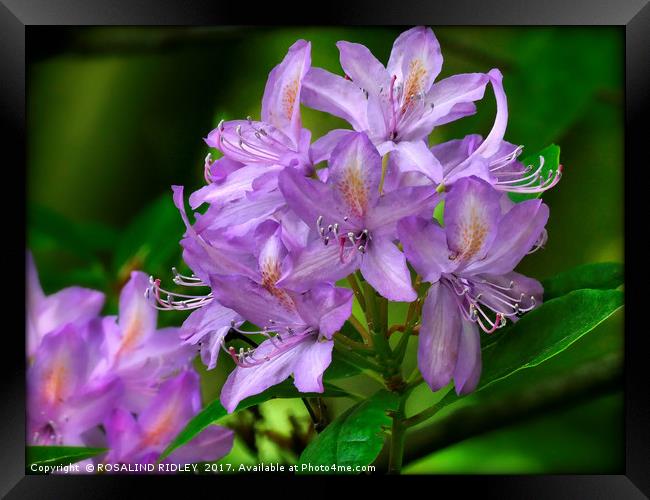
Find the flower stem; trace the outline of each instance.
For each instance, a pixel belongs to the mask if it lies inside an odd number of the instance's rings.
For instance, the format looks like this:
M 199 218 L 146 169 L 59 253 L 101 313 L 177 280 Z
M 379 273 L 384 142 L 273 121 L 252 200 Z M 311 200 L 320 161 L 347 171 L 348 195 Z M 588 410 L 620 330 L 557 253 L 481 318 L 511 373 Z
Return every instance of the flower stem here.
M 354 274 L 350 274 L 347 278 L 348 282 L 352 289 L 356 298 L 360 305 L 362 310 L 365 312 L 366 306 L 364 296 L 359 286 L 359 284 Z
M 403 420 L 403 425 L 408 428 L 414 426 L 423 422 L 427 420 L 433 416 L 438 412 L 440 408 L 434 405 L 411 417 L 407 418 Z
M 402 397 L 397 411 L 393 412 L 392 417 L 393 421 L 392 423 L 389 456 L 388 474 L 400 474 L 401 472 L 403 458 L 406 429 L 403 420 L 406 397 Z
M 359 320 L 353 315 L 351 315 L 348 320 L 350 323 L 361 336 L 364 340 L 368 347 L 373 347 L 373 341 L 371 336 L 367 330 L 363 326 Z M 368 348 L 365 345 L 364 348 Z

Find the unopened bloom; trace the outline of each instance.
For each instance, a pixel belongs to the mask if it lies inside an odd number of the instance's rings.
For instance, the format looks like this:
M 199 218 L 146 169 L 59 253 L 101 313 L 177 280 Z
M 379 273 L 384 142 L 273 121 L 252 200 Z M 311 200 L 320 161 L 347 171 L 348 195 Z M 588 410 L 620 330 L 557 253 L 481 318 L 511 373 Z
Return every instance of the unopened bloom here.
M 481 358 L 479 328 L 490 334 L 503 325 L 507 319 L 516 320 L 518 314 L 532 309 L 541 303 L 543 290 L 539 282 L 512 271 L 521 259 L 533 248 L 543 232 L 548 216 L 548 207 L 539 200 L 530 200 L 514 205 L 506 212 L 502 213 L 501 194 L 484 181 L 474 177 L 459 179 L 451 189 L 446 199 L 443 228 L 434 221 L 416 217 L 409 217 L 399 222 L 398 231 L 409 261 L 426 282 L 432 283 L 423 307 L 418 350 L 418 365 L 424 379 L 434 391 L 444 387 L 453 378 L 457 394 L 464 394 L 473 390 L 480 380 Z
M 302 100 L 305 105 L 340 117 L 349 122 L 356 131 L 365 131 L 381 152 L 385 152 L 391 143 L 423 140 L 429 135 L 434 127 L 474 113 L 476 109 L 473 102 L 482 98 L 488 79 L 486 75 L 478 73 L 455 75 L 434 83 L 441 69 L 443 60 L 438 42 L 430 28 L 416 27 L 402 33 L 395 41 L 386 68 L 364 45 L 342 41 L 337 43 L 340 53 L 340 61 L 347 78 L 340 77 L 319 68 L 310 69 L 303 82 Z
M 110 450 L 104 461 L 113 464 L 140 464 L 155 463 L 161 454 L 189 421 L 201 408 L 201 400 L 198 374 L 190 371 L 184 371 L 174 377 L 164 382 L 155 396 L 137 416 L 122 408 L 116 408 L 104 422 L 107 443 Z M 171 453 L 163 462 L 185 464 L 217 460 L 229 452 L 233 443 L 233 431 L 219 426 L 209 426 L 189 442 Z
M 326 182 L 306 178 L 288 169 L 281 173 L 279 184 L 290 208 L 312 228 L 316 230 L 314 239 L 304 250 L 296 252 L 291 256 L 291 265 L 278 284 L 302 291 L 322 281 L 332 282 L 342 278 L 359 268 L 364 277 L 382 296 L 394 301 L 412 301 L 416 299 L 404 255 L 394 244 L 397 221 L 405 216 L 430 213 L 439 198 L 429 186 L 400 188 L 384 194 L 379 193 L 382 169 L 379 153 L 364 133 L 350 133 L 341 140 L 331 155 Z
M 213 275 L 212 280 L 213 292 L 221 304 L 237 312 L 248 321 L 258 326 L 261 330 L 252 332 L 236 329 L 243 335 L 254 333 L 263 334 L 267 339 L 254 349 L 236 351 L 231 347 L 226 349 L 238 365 L 229 376 L 221 392 L 221 403 L 231 413 L 240 401 L 247 397 L 261 392 L 293 375 L 295 385 L 300 392 L 323 392 L 322 375 L 331 362 L 333 343 L 332 337 L 339 330 L 350 315 L 352 308 L 352 291 L 327 284 L 321 284 L 304 293 L 289 292 L 274 286 L 265 286 L 245 277 L 233 275 L 225 276 Z
M 27 353 L 30 358 L 34 355 L 44 337 L 48 334 L 69 323 L 73 323 L 81 325 L 98 316 L 104 304 L 105 296 L 101 292 L 76 286 L 63 289 L 49 296 L 45 296 L 41 287 L 32 254 L 27 252 L 27 302 Z

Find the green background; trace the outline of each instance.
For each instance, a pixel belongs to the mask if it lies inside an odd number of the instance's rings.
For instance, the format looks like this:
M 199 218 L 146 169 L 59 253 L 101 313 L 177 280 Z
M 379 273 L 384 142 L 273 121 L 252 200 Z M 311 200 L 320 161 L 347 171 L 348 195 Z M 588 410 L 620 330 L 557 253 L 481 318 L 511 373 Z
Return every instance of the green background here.
M 340 73 L 336 40 L 365 43 L 382 62 L 386 62 L 399 28 L 86 28 L 50 30 L 30 46 L 28 77 L 28 245 L 34 253 L 44 289 L 49 293 L 76 283 L 105 291 L 109 297 L 106 313 L 115 313 L 117 293 L 132 269 L 141 269 L 170 283 L 170 267 L 181 263 L 178 242 L 184 229 L 171 201 L 170 184 L 185 184 L 187 194 L 203 184 L 203 158 L 210 150 L 202 140 L 220 120 L 258 115 L 267 74 L 298 37 L 312 41 L 312 64 Z M 463 72 L 484 72 L 496 66 L 503 72 L 510 117 L 506 139 L 533 153 L 554 142 L 560 146 L 564 175 L 559 185 L 543 197 L 551 208 L 546 248 L 526 258 L 517 270 L 541 279 L 586 262 L 623 261 L 623 32 L 617 28 L 587 28 L 433 27 L 445 57 L 441 77 Z M 622 357 L 622 315 L 620 311 L 556 358 L 456 403 L 416 430 L 418 446 L 407 447 L 405 473 L 466 473 L 619 472 L 623 471 L 622 392 L 618 379 Z M 579 367 L 607 365 L 606 381 L 556 405 L 543 405 L 513 420 L 497 414 L 489 429 L 437 451 L 427 449 L 427 425 L 466 407 L 491 408 L 539 395 L 543 382 L 569 383 Z M 234 450 L 225 463 L 256 463 L 258 459 L 294 462 L 308 431 L 308 417 L 300 401 L 274 400 L 228 421 L 241 432 Z M 476 133 L 488 134 L 494 118 L 494 97 L 489 89 L 476 114 L 433 131 L 432 143 Z M 345 122 L 303 107 L 303 124 L 312 130 L 314 139 Z M 222 357 L 218 370 L 204 376 L 204 399 L 213 399 L 232 363 Z M 437 399 L 421 386 L 407 410 L 418 411 Z M 371 392 L 369 379 L 361 376 L 345 380 L 345 386 L 358 392 Z M 337 415 L 351 403 L 347 400 L 327 400 L 330 415 Z M 173 312 L 160 316 L 160 324 L 179 324 L 185 315 Z M 416 342 L 410 342 L 408 362 L 413 365 Z M 293 428 L 296 445 L 285 442 Z M 488 411 L 480 419 L 493 419 Z

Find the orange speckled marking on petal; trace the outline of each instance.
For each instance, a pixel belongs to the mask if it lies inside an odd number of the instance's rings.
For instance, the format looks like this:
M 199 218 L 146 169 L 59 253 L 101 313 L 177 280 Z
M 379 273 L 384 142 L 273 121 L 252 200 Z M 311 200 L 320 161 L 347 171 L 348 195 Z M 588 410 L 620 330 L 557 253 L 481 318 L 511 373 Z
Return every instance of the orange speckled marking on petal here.
M 63 400 L 63 394 L 69 373 L 63 363 L 59 361 L 55 365 L 47 374 L 45 378 L 44 393 L 46 400 L 51 404 L 59 402 Z
M 287 119 L 290 120 L 293 114 L 294 106 L 297 97 L 299 86 L 299 78 L 296 77 L 293 81 L 285 85 L 283 89 L 282 102 L 283 110 Z
M 480 215 L 478 207 L 472 205 L 468 218 L 460 228 L 461 249 L 459 254 L 454 259 L 462 258 L 464 260 L 469 259 L 478 253 L 482 247 L 488 233 L 488 229 Z
M 427 71 L 420 59 L 413 59 L 409 64 L 409 69 L 407 77 L 405 81 L 404 90 L 404 100 L 402 108 L 403 113 L 407 109 L 412 101 L 423 89 L 424 80 L 427 74 Z
M 266 259 L 261 267 L 262 281 L 263 287 L 277 299 L 285 309 L 292 311 L 296 310 L 294 302 L 287 292 L 276 286 L 277 282 L 280 278 L 281 273 L 279 261 L 272 259 Z
M 129 324 L 125 330 L 120 346 L 117 352 L 116 356 L 118 356 L 124 352 L 128 351 L 132 349 L 136 346 L 138 341 L 142 335 L 142 325 L 140 319 L 136 316 Z
M 162 439 L 166 437 L 165 435 L 169 432 L 174 421 L 174 408 L 171 404 L 161 417 L 157 419 L 153 425 L 144 434 L 141 445 L 144 447 L 153 445 L 162 444 Z
M 345 169 L 343 178 L 336 184 L 342 194 L 345 201 L 353 215 L 359 217 L 364 215 L 368 207 L 368 194 L 370 187 L 367 179 L 362 171 L 361 166 L 358 162 L 354 162 L 347 165 Z

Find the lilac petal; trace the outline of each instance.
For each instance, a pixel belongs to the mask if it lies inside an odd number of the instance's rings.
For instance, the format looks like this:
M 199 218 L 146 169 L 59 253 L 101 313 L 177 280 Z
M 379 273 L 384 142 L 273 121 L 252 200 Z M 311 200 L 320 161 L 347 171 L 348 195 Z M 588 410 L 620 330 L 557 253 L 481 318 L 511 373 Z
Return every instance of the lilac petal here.
M 475 323 L 465 320 L 461 320 L 462 326 L 460 330 L 460 337 L 458 347 L 458 354 L 457 361 L 453 376 L 455 385 L 455 390 L 458 395 L 464 395 L 473 391 L 479 383 L 482 366 L 480 338 L 478 329 Z
M 347 76 L 356 84 L 370 93 L 379 94 L 382 89 L 388 89 L 390 84 L 390 78 L 385 68 L 374 56 L 367 47 L 360 44 L 340 41 L 336 43 L 340 53 L 340 63 Z
M 244 318 L 261 328 L 266 327 L 272 328 L 274 324 L 280 325 L 291 324 L 302 324 L 301 319 L 290 296 L 283 290 L 276 286 L 267 288 L 247 278 L 236 275 L 213 275 L 211 282 L 213 293 L 219 302 L 224 306 L 237 312 Z
M 35 355 L 35 361 L 28 371 L 28 387 L 29 413 L 32 418 L 40 420 L 40 415 L 52 419 L 57 418 L 66 401 L 82 388 L 88 374 L 88 360 L 83 339 L 78 330 L 73 325 L 69 324 L 58 331 L 51 333 L 44 337 Z
M 138 449 L 141 438 L 141 431 L 133 414 L 125 409 L 119 408 L 115 408 L 111 413 L 104 421 L 104 427 L 106 431 L 106 435 L 107 445 L 110 450 L 107 459 L 116 463 L 122 463 L 130 461 L 134 454 L 138 452 Z
M 142 449 L 156 449 L 162 451 L 186 424 L 199 410 L 201 406 L 199 379 L 198 375 L 192 371 L 184 371 L 175 377 L 162 383 L 158 393 L 149 406 L 139 414 L 138 421 L 143 434 L 140 443 Z
M 443 169 L 443 173 L 445 177 L 456 167 L 466 160 L 469 157 L 482 141 L 482 137 L 477 134 L 470 134 L 461 139 L 457 139 L 438 144 L 431 148 L 432 153 L 442 165 Z
M 310 227 L 291 210 L 287 209 L 287 210 L 278 215 L 277 217 L 282 226 L 281 235 L 282 242 L 289 252 L 298 252 L 308 245 L 310 231 Z
M 484 260 L 474 262 L 468 266 L 467 271 L 475 274 L 486 272 L 493 274 L 504 274 L 510 272 L 531 249 L 541 234 L 548 219 L 549 211 L 548 206 L 538 199 L 521 202 L 517 204 L 501 218 L 498 224 L 498 230 L 494 242 L 489 249 Z
M 229 159 L 231 158 L 224 157 L 217 159 L 210 163 L 210 155 L 206 159 L 206 171 L 207 169 L 206 181 L 210 181 L 218 184 L 222 182 L 233 172 L 244 166 L 242 163 Z
M 370 208 L 376 204 L 379 196 L 378 190 L 381 177 L 381 159 L 375 147 L 364 133 L 355 133 L 347 136 L 339 143 L 332 153 L 329 163 L 329 172 L 328 183 L 335 187 L 335 195 L 338 202 L 344 206 L 344 211 L 347 216 L 362 220 Z
M 304 40 L 297 40 L 289 49 L 287 54 L 281 63 L 274 68 L 269 74 L 262 101 L 262 120 L 285 132 L 289 137 L 294 138 L 294 142 L 297 146 L 301 129 L 300 106 L 301 81 L 311 66 L 310 43 Z
M 334 129 L 329 132 L 317 140 L 311 145 L 310 152 L 310 158 L 313 164 L 315 165 L 323 161 L 329 160 L 331 153 L 340 141 L 349 134 L 353 133 L 353 131 L 345 129 Z
M 209 335 L 213 334 L 216 336 L 223 335 L 224 338 L 234 320 L 235 324 L 244 321 L 236 312 L 223 306 L 214 300 L 208 304 L 198 309 L 188 316 L 181 327 L 180 335 L 180 339 L 191 345 L 195 345 Z
M 356 249 L 347 247 L 343 248 L 334 241 L 326 245 L 319 239 L 313 241 L 302 250 L 291 255 L 283 268 L 283 274 L 276 286 L 299 292 L 305 291 L 317 284 L 325 282 L 332 283 L 345 277 L 359 268 L 361 254 Z
M 397 76 L 397 81 L 403 85 L 405 96 L 427 93 L 433 82 L 440 72 L 443 60 L 439 43 L 430 28 L 420 26 L 408 30 L 399 35 L 394 43 L 387 66 L 388 74 Z
M 340 213 L 336 210 L 333 196 L 331 191 L 326 184 L 315 180 L 306 178 L 298 172 L 291 169 L 286 169 L 279 175 L 279 187 L 288 205 L 310 228 L 315 228 L 318 217 L 322 216 L 327 220 L 336 221 L 341 218 Z
M 367 132 L 373 143 L 377 145 L 379 151 L 382 156 L 390 149 L 392 141 L 387 141 L 391 136 L 391 121 L 394 115 L 392 105 L 388 98 L 385 94 L 374 93 L 370 93 L 367 98 Z
M 301 96 L 302 103 L 311 108 L 329 113 L 348 121 L 355 130 L 363 130 L 367 129 L 366 106 L 366 97 L 364 93 L 357 85 L 350 81 L 319 68 L 311 68 L 303 80 L 303 86 Z
M 484 73 L 454 75 L 432 85 L 424 101 L 424 111 L 419 115 L 419 119 L 412 120 L 400 130 L 400 136 L 405 139 L 414 140 L 425 138 L 435 126 L 441 125 L 475 113 L 476 109 L 473 101 L 482 99 L 488 78 Z
M 226 410 L 231 413 L 235 410 L 240 401 L 248 397 L 262 392 L 270 387 L 283 381 L 290 376 L 296 363 L 305 350 L 303 346 L 311 347 L 316 339 L 316 335 L 305 335 L 303 339 L 280 354 L 270 357 L 276 349 L 277 341 L 265 340 L 254 350 L 253 360 L 260 363 L 255 365 L 246 367 L 238 366 L 229 375 L 221 391 L 220 400 Z M 264 359 L 268 356 L 269 360 Z
M 259 243 L 260 248 L 258 258 L 258 264 L 261 275 L 264 284 L 273 285 L 280 279 L 282 263 L 287 254 L 287 250 L 282 242 L 281 235 L 282 230 L 280 226 L 277 226 L 275 232 Z
M 409 217 L 398 221 L 398 234 L 408 260 L 424 281 L 432 283 L 438 281 L 442 273 L 451 272 L 455 266 L 449 259 L 450 252 L 447 245 L 446 233 L 438 224 L 419 217 Z
M 44 336 L 68 323 L 84 323 L 98 316 L 105 302 L 105 297 L 103 293 L 97 291 L 75 286 L 64 289 L 42 299 L 31 315 L 33 320 L 32 336 L 28 336 L 28 352 L 33 353 Z
M 126 356 L 123 350 L 120 359 L 120 369 L 129 372 L 141 372 L 144 377 L 150 379 L 156 375 L 165 376 L 177 369 L 187 367 L 195 354 L 195 349 L 190 345 L 181 342 L 181 329 L 174 327 L 158 329 L 150 335 L 146 342 Z
M 306 324 L 317 327 L 320 335 L 330 338 L 339 330 L 350 316 L 352 311 L 353 294 L 351 290 L 343 288 L 339 288 L 328 284 L 319 284 L 302 295 L 294 296 L 294 300 L 300 315 Z
M 238 238 L 246 235 L 253 230 L 262 222 L 266 220 L 285 205 L 284 197 L 278 189 L 270 192 L 258 191 L 247 192 L 241 199 L 232 202 L 221 208 L 212 204 L 203 217 L 197 219 L 196 229 L 202 233 L 206 231 L 216 231 L 223 232 L 227 237 Z
M 462 319 L 453 292 L 439 282 L 431 285 L 422 310 L 422 324 L 420 330 L 418 344 L 418 367 L 424 379 L 432 390 L 436 391 L 444 387 L 451 381 L 457 362 L 461 324 Z
M 202 462 L 213 462 L 225 456 L 231 451 L 234 441 L 234 432 L 224 427 L 211 425 L 186 444 L 177 449 L 168 456 L 169 463 L 179 464 L 192 464 Z
M 333 341 L 323 339 L 318 341 L 316 336 L 313 336 L 314 341 L 305 341 L 295 348 L 297 353 L 293 371 L 294 377 L 294 384 L 300 392 L 313 392 L 320 393 L 324 392 L 324 388 L 322 380 L 323 374 L 331 362 L 332 357 Z
M 149 279 L 143 272 L 133 271 L 130 279 L 121 291 L 119 305 L 119 318 L 118 322 L 121 332 L 120 343 L 116 350 L 123 354 L 137 348 L 149 339 L 152 333 L 156 330 L 157 316 L 157 310 L 151 306 L 150 301 L 145 297 L 145 293 L 149 286 Z
M 497 111 L 494 124 L 492 129 L 486 138 L 474 152 L 473 155 L 480 156 L 488 158 L 494 155 L 498 150 L 501 145 L 507 125 L 508 115 L 507 100 L 503 86 L 501 72 L 497 69 L 493 69 L 488 72 L 489 78 L 493 88 L 496 100 L 497 107 Z
M 224 205 L 229 202 L 242 198 L 245 192 L 253 189 L 253 181 L 263 175 L 272 172 L 277 172 L 283 168 L 281 166 L 253 165 L 248 165 L 234 171 L 229 175 L 220 183 L 212 183 L 205 186 L 191 194 L 189 198 L 189 202 L 192 209 L 195 209 L 202 204 L 206 203 Z
M 489 164 L 486 160 L 480 157 L 473 157 L 467 162 L 463 163 L 462 167 L 457 168 L 446 177 L 443 182 L 445 185 L 450 186 L 458 180 L 464 177 L 475 177 L 484 181 L 492 185 L 497 181 L 490 171 Z
M 438 184 L 442 182 L 443 174 L 443 167 L 440 162 L 428 148 L 424 141 L 411 142 L 407 141 L 398 143 L 396 147 L 390 154 L 390 159 L 393 164 L 400 173 L 404 173 L 412 171 L 420 172 Z
M 373 237 L 369 246 L 362 258 L 360 267 L 362 275 L 371 286 L 382 296 L 392 301 L 411 302 L 418 298 L 412 286 L 410 273 L 406 264 L 406 258 L 390 239 L 383 237 Z
M 373 237 L 382 236 L 392 237 L 396 235 L 398 221 L 404 217 L 412 215 L 423 215 L 432 216 L 434 208 L 441 199 L 441 195 L 434 190 L 431 185 L 399 188 L 382 196 L 377 205 L 370 213 L 367 219 L 367 225 Z
M 462 267 L 469 262 L 478 261 L 484 258 L 497 234 L 498 222 L 501 216 L 499 200 L 501 195 L 487 183 L 476 178 L 463 178 L 454 184 L 446 199 L 444 220 L 448 243 L 451 252 L 450 257 L 457 265 Z
M 84 391 L 79 393 L 66 404 L 65 414 L 61 416 L 65 422 L 64 431 L 75 434 L 79 434 L 100 424 L 111 411 L 122 399 L 124 391 L 124 383 L 117 377 L 113 376 L 96 383 Z
M 356 249 L 348 247 L 343 248 L 334 241 L 325 246 L 319 238 L 310 243 L 305 249 L 290 256 L 286 266 L 283 270 L 283 275 L 276 285 L 278 286 L 297 291 L 305 291 L 319 283 L 327 282 L 331 283 L 343 278 L 358 269 L 360 262 L 360 254 Z
M 456 74 L 434 84 L 427 96 L 427 102 L 433 105 L 433 110 L 429 119 L 436 123 L 446 123 L 445 116 L 451 113 L 459 105 L 472 103 L 483 98 L 486 86 L 489 79 L 488 75 L 481 73 Z

